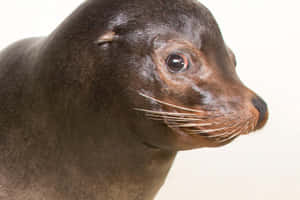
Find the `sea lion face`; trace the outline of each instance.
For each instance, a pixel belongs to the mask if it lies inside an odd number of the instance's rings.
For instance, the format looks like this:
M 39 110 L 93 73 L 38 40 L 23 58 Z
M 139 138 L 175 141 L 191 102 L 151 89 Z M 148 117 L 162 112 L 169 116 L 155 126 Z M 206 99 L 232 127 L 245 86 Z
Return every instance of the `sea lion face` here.
M 217 24 L 208 10 L 202 5 L 195 1 L 169 1 L 160 3 L 159 8 L 148 2 L 143 5 L 137 4 L 140 10 L 148 5 L 149 10 L 138 18 L 128 20 L 130 15 L 123 12 L 119 20 L 125 18 L 127 22 L 113 29 L 114 40 L 111 45 L 116 47 L 123 54 L 118 55 L 119 62 L 114 64 L 127 70 L 122 72 L 127 78 L 119 78 L 120 85 L 125 85 L 130 94 L 128 96 L 132 112 L 130 126 L 134 133 L 139 136 L 144 143 L 150 146 L 158 148 L 181 150 L 202 147 L 214 147 L 226 144 L 239 136 L 261 128 L 267 120 L 267 107 L 263 100 L 242 84 L 236 73 L 236 61 L 233 53 L 225 44 Z M 122 60 L 123 66 L 118 64 Z M 164 15 L 159 11 L 164 11 Z
M 164 40 L 157 39 L 154 41 L 158 43 L 152 55 L 157 70 L 156 79 L 161 88 L 155 91 L 144 88 L 139 90 L 139 94 L 147 101 L 149 101 L 150 105 L 137 108 L 136 110 L 144 113 L 148 118 L 157 122 L 162 122 L 175 134 L 179 144 L 179 148 L 187 149 L 195 147 L 215 147 L 227 144 L 239 136 L 261 128 L 265 123 L 267 119 L 267 109 L 265 103 L 250 90 L 244 86 L 238 77 L 235 71 L 235 58 L 229 47 L 225 51 L 227 54 L 222 62 L 225 65 L 219 65 L 214 55 L 210 55 L 206 52 L 196 47 L 188 41 L 175 38 Z

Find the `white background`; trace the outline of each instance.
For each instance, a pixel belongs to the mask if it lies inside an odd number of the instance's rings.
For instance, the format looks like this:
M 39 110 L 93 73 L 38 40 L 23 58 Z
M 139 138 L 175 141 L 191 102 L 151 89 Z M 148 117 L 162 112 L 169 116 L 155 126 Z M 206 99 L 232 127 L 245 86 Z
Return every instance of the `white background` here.
M 181 152 L 178 156 L 166 183 L 155 200 L 180 200 L 184 199 L 195 200 L 242 200 L 300 200 L 300 93 L 300 49 L 300 5 L 299 1 L 293 0 L 280 1 L 276 0 L 253 0 L 249 1 L 239 0 L 203 0 L 202 2 L 213 12 L 220 26 L 227 44 L 232 48 L 236 55 L 238 62 L 238 73 L 245 84 L 263 97 L 268 104 L 270 112 L 269 122 L 263 130 L 248 136 L 241 137 L 229 145 L 216 149 L 200 149 L 187 152 Z M 54 0 L 11 0 L 1 2 L 0 13 L 0 49 L 16 40 L 27 37 L 47 35 L 83 1 L 81 0 L 64 1 Z

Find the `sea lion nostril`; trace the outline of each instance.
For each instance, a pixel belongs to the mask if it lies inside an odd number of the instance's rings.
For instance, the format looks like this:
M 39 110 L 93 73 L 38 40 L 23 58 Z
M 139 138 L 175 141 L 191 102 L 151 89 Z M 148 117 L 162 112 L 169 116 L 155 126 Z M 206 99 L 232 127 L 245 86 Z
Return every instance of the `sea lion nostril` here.
M 267 116 L 267 114 L 268 110 L 267 105 L 264 100 L 259 97 L 260 96 L 255 96 L 255 97 L 251 99 L 252 103 L 254 106 L 259 112 L 259 118 L 257 123 L 257 127 L 261 127 L 261 123 L 264 122 Z

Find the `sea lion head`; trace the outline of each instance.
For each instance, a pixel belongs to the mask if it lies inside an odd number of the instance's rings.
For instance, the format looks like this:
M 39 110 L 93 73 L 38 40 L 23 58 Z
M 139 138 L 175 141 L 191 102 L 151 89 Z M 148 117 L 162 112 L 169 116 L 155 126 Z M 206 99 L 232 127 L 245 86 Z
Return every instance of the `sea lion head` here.
M 261 98 L 243 84 L 236 73 L 236 62 L 234 54 L 225 43 L 215 20 L 209 10 L 196 0 L 172 0 L 168 1 L 154 0 L 131 0 L 127 1 L 114 1 L 108 2 L 104 5 L 99 1 L 98 11 L 94 8 L 95 12 L 105 13 L 106 21 L 101 24 L 101 29 L 94 38 L 99 57 L 97 62 L 102 71 L 109 71 L 106 83 L 119 94 L 114 93 L 118 105 L 125 114 L 120 113 L 124 122 L 141 141 L 149 146 L 163 149 L 182 150 L 203 147 L 215 147 L 224 145 L 241 135 L 247 134 L 263 127 L 267 120 L 268 116 L 267 106 Z

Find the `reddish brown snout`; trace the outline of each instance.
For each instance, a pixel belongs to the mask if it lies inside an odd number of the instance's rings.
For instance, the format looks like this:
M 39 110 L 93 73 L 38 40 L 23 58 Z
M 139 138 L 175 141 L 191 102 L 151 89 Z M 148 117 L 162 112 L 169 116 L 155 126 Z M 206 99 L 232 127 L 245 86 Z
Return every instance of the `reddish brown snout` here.
M 259 112 L 259 116 L 256 125 L 255 130 L 257 130 L 261 128 L 266 124 L 268 117 L 268 110 L 267 105 L 263 99 L 258 96 L 256 96 L 252 98 L 251 101 L 253 105 L 257 110 Z

